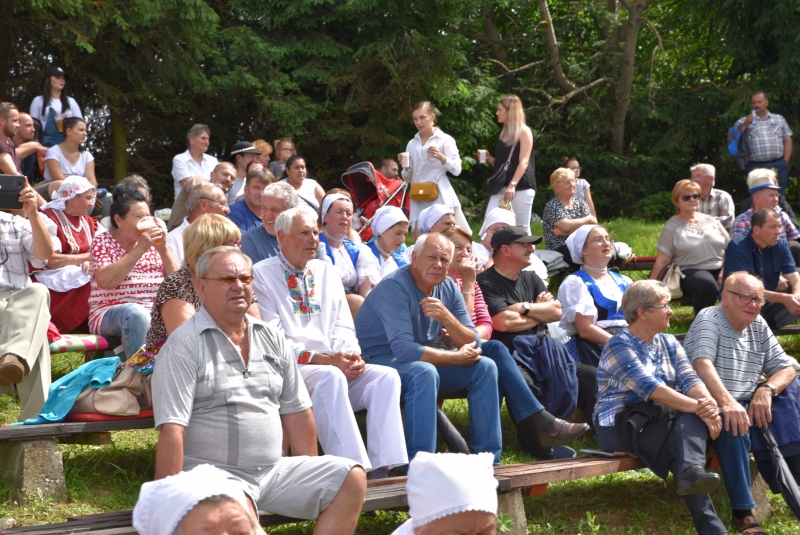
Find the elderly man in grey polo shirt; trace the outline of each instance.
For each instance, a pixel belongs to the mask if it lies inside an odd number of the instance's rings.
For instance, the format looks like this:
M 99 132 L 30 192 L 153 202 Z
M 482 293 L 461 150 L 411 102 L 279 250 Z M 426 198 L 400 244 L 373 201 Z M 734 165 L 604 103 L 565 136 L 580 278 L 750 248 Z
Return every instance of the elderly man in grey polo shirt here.
M 720 306 L 709 307 L 699 312 L 688 333 L 684 345 L 687 354 L 698 374 L 719 406 L 724 426 L 714 444 L 733 512 L 733 523 L 738 532 L 759 533 L 751 509 L 756 505 L 750 491 L 750 477 L 749 462 L 750 440 L 749 429 L 753 424 L 764 428 L 772 419 L 772 399 L 782 392 L 795 378 L 792 359 L 786 355 L 759 312 L 764 303 L 764 287 L 760 280 L 745 272 L 735 272 L 726 279 Z M 758 385 L 760 374 L 768 376 L 767 381 Z
M 156 475 L 159 479 L 202 464 L 211 464 L 229 473 L 231 478 L 239 481 L 253 508 L 295 518 L 317 519 L 314 534 L 340 534 L 354 532 L 366 489 L 364 469 L 353 461 L 333 456 L 317 456 L 315 424 L 309 397 L 299 373 L 290 347 L 275 329 L 246 314 L 252 295 L 252 265 L 248 257 L 234 247 L 218 247 L 208 251 L 196 262 L 197 292 L 204 307 L 170 336 L 159 355 L 153 377 L 153 400 L 156 427 L 160 432 L 156 457 Z M 286 431 L 294 457 L 281 457 L 282 425 Z

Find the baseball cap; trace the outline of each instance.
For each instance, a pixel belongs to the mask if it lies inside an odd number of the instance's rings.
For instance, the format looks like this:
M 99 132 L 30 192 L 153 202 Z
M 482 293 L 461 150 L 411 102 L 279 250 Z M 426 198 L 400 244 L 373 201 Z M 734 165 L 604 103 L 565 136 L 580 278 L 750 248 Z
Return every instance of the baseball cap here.
M 539 236 L 527 235 L 522 228 L 515 226 L 507 226 L 501 228 L 494 232 L 491 241 L 492 249 L 498 249 L 504 245 L 508 245 L 512 243 L 526 243 L 537 244 L 542 241 L 542 237 Z
M 60 77 L 64 76 L 65 77 L 67 76 L 66 72 L 60 67 L 56 66 L 51 66 L 44 72 L 45 78 L 49 78 L 53 76 Z

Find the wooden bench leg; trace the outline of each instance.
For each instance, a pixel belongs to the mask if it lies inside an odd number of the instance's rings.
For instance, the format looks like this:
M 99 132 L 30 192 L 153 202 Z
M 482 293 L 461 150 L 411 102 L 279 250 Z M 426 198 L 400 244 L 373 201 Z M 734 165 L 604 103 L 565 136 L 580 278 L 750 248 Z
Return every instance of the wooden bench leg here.
M 768 490 L 768 486 L 759 473 L 755 462 L 751 459 L 750 463 L 751 481 L 751 493 L 757 506 L 753 509 L 753 515 L 758 522 L 762 522 L 770 516 L 772 512 L 772 506 L 769 499 Z M 724 483 L 715 494 L 711 497 L 718 512 L 720 509 L 720 504 L 723 499 L 729 504 L 729 500 Z M 717 472 L 722 479 L 722 474 L 718 467 L 711 471 Z
M 57 501 L 66 501 L 67 496 L 61 449 L 53 438 L 42 440 L 19 442 L 6 442 L 0 443 L 0 475 L 11 487 L 12 493 L 22 504 L 30 499 L 45 498 L 49 497 Z
M 524 505 L 520 488 L 510 492 L 498 494 L 498 514 L 506 514 L 513 522 L 513 527 L 510 531 L 504 532 L 510 535 L 527 535 L 527 522 L 524 509 Z

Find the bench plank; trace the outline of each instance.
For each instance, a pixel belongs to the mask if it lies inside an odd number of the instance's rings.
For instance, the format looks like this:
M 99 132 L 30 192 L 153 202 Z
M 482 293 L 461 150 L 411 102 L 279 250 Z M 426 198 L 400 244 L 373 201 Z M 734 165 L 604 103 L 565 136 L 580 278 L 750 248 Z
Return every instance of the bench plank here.
M 67 422 L 47 424 L 0 427 L 0 442 L 7 441 L 15 441 L 38 440 L 48 438 L 53 438 L 85 433 L 94 433 L 123 430 L 154 428 L 154 418 L 148 418 L 135 419 L 111 420 L 99 422 Z

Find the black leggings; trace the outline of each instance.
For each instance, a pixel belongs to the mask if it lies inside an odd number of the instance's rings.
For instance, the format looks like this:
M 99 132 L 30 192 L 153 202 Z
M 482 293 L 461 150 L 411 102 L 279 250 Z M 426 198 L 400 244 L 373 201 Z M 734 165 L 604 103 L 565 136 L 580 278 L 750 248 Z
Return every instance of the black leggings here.
M 720 290 L 717 280 L 720 270 L 682 269 L 684 277 L 681 281 L 681 290 L 691 299 L 695 314 L 707 307 L 714 306 L 719 296 Z

